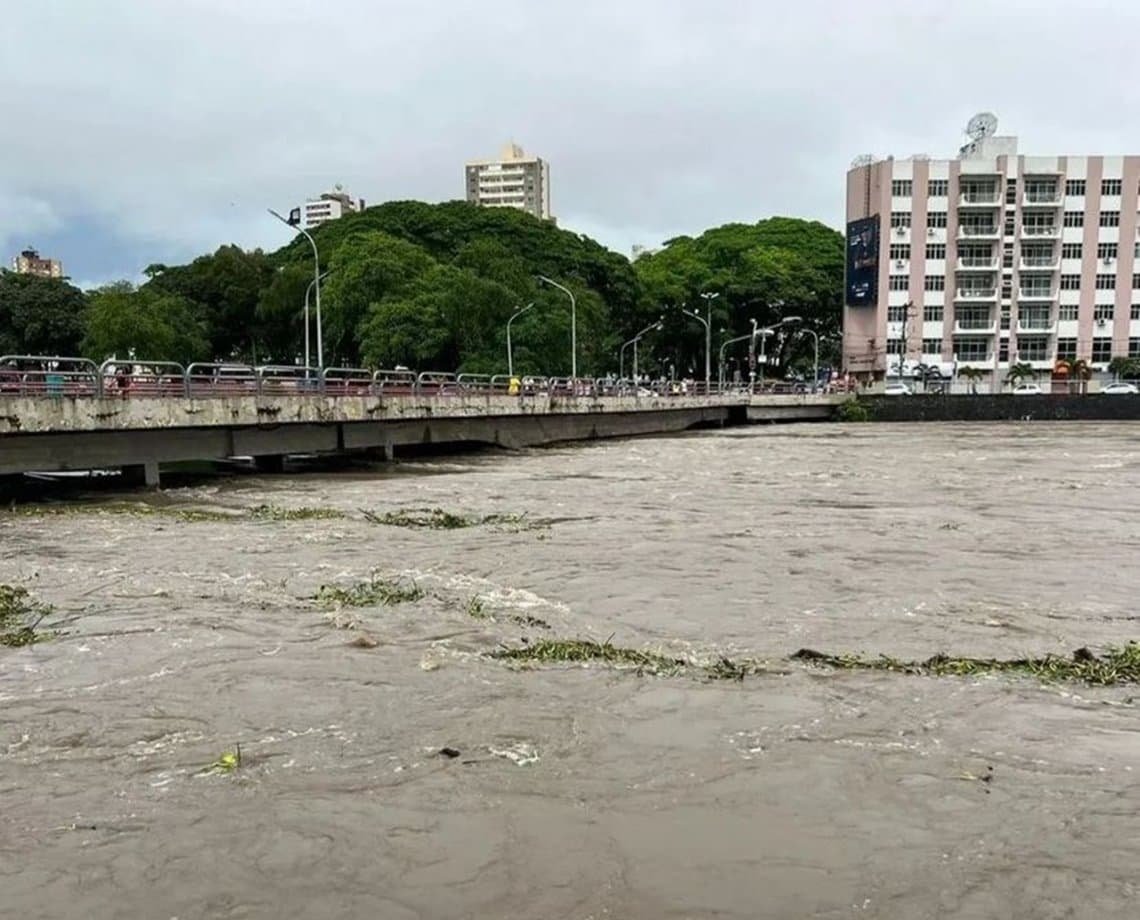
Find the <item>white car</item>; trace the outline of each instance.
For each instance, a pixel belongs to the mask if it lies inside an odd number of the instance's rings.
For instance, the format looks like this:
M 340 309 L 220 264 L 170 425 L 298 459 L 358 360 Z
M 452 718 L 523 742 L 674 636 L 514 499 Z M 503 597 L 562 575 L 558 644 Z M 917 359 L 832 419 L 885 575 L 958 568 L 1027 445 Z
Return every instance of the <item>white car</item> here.
M 913 395 L 913 391 L 905 383 L 889 383 L 884 387 L 883 394 L 887 396 L 908 396 Z
M 1121 381 L 1117 381 L 1106 385 L 1101 389 L 1100 393 L 1111 395 L 1135 395 L 1140 394 L 1140 389 L 1134 384 Z
M 1032 383 L 1023 383 L 1015 386 L 1012 391 L 1014 395 L 1041 395 L 1045 392 L 1038 384 Z

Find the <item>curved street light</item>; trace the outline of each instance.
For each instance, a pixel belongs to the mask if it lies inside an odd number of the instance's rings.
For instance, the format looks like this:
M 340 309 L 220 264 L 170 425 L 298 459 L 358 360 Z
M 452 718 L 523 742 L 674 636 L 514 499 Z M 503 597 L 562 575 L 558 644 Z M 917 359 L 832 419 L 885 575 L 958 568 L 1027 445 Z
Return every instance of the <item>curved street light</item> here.
M 303 315 L 304 329 L 304 350 L 305 358 L 304 363 L 306 370 L 306 377 L 308 377 L 308 370 L 311 366 L 310 345 L 310 327 L 309 310 L 310 296 L 315 286 L 316 286 L 333 271 L 330 269 L 322 273 L 316 278 L 310 282 L 307 288 L 304 301 Z
M 805 325 L 800 331 L 810 334 L 813 338 L 814 342 L 814 373 L 811 392 L 815 392 L 819 383 L 819 336 L 816 331 Z M 782 322 L 786 324 L 803 323 L 803 317 L 799 316 L 791 316 L 783 318 Z
M 319 283 L 321 275 L 318 249 L 313 237 L 304 229 L 297 224 L 294 224 L 273 209 L 267 209 L 271 215 L 295 231 L 304 235 L 312 247 L 314 258 L 314 284 L 316 288 L 316 338 L 318 369 L 323 369 L 323 355 L 320 287 Z
M 725 384 L 724 373 L 724 354 L 727 347 L 734 344 L 749 340 L 754 340 L 755 332 L 727 340 L 720 347 L 718 364 L 719 372 L 719 386 L 722 390 Z
M 699 295 L 705 300 L 707 317 L 704 317 L 682 305 L 681 309 L 683 313 L 697 320 L 704 325 L 706 332 L 705 367 L 705 391 L 707 395 L 710 390 L 711 384 L 711 310 L 713 300 L 720 296 L 718 292 L 706 292 Z
M 663 317 L 662 317 L 636 334 L 633 338 L 622 345 L 619 354 L 619 378 L 624 379 L 624 350 L 631 345 L 633 346 L 633 373 L 635 388 L 637 383 L 637 371 L 638 357 L 637 344 L 645 335 L 654 330 L 659 330 L 663 328 Z
M 572 340 L 571 344 L 572 352 L 571 378 L 577 380 L 576 337 L 576 300 L 574 294 L 565 286 L 553 280 L 546 276 L 538 275 L 538 280 L 558 289 L 564 293 L 569 297 L 571 304 L 571 334 Z
M 535 306 L 533 301 L 515 312 L 509 319 L 506 328 L 506 339 L 508 363 L 508 376 L 513 378 L 513 356 L 511 338 L 511 325 L 515 319 L 522 315 Z

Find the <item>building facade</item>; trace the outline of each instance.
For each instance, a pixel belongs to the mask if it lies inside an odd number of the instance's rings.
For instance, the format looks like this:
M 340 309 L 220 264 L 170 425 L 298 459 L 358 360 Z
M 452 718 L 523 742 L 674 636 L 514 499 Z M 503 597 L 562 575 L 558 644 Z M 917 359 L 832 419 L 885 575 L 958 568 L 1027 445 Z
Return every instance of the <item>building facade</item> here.
M 465 164 L 467 202 L 486 207 L 505 207 L 523 210 L 541 219 L 552 220 L 550 197 L 549 165 L 541 158 L 527 155 L 519 145 L 509 144 L 503 149 L 499 158 L 494 160 L 474 161 Z
M 59 260 L 44 258 L 34 249 L 29 248 L 23 251 L 13 259 L 13 270 L 18 274 L 24 274 L 47 278 L 63 278 L 62 264 Z
M 1137 217 L 1140 206 L 1140 156 L 1075 156 L 1043 157 L 1019 155 L 1015 137 L 982 136 L 965 146 L 957 159 L 892 159 L 856 163 L 847 175 L 848 257 L 843 329 L 843 361 L 846 371 L 864 379 L 875 379 L 923 364 L 981 371 L 996 391 L 1013 364 L 1025 363 L 1044 373 L 1078 358 L 1103 371 L 1114 357 L 1140 357 L 1140 242 Z
M 309 199 L 300 209 L 295 209 L 291 215 L 291 221 L 295 216 L 305 229 L 310 229 L 332 220 L 338 220 L 346 214 L 361 211 L 365 208 L 365 200 L 354 201 L 339 184 L 330 192 L 322 193 L 318 198 Z

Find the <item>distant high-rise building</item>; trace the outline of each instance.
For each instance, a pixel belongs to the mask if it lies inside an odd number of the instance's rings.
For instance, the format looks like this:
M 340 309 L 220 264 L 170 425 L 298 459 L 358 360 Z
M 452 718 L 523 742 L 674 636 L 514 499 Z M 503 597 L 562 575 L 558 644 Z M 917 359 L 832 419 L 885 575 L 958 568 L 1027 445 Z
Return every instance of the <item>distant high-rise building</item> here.
M 306 229 L 310 229 L 332 220 L 337 220 L 346 214 L 361 211 L 365 208 L 365 200 L 354 201 L 338 183 L 331 192 L 322 193 L 319 197 L 307 201 L 303 206 L 293 209 L 290 215 L 290 223 L 299 224 Z
M 34 249 L 28 248 L 13 259 L 13 268 L 15 273 L 47 278 L 59 278 L 63 276 L 62 264 L 59 260 L 44 258 Z
M 549 166 L 542 158 L 526 155 L 521 147 L 512 143 L 503 148 L 500 157 L 494 160 L 473 161 L 466 164 L 466 197 L 468 202 L 485 207 L 505 207 L 523 210 L 542 219 L 552 219 L 550 201 Z

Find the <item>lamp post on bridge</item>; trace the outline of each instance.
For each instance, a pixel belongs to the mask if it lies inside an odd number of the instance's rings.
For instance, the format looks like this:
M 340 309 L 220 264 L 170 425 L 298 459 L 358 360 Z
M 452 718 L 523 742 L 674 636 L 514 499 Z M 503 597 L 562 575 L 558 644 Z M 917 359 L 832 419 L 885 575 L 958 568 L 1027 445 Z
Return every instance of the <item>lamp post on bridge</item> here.
M 322 273 L 316 278 L 310 282 L 306 290 L 303 312 L 304 332 L 304 365 L 306 369 L 306 379 L 308 376 L 308 370 L 311 366 L 310 347 L 310 327 L 309 310 L 310 296 L 315 286 L 319 286 L 319 283 L 331 273 L 331 268 Z
M 815 393 L 819 382 L 819 337 L 817 332 L 809 327 L 805 326 L 800 330 L 811 335 L 814 341 L 814 373 L 811 393 Z M 784 318 L 782 322 L 786 324 L 802 323 L 804 319 L 800 316 L 790 316 Z
M 627 347 L 633 345 L 633 374 L 634 390 L 636 395 L 637 385 L 638 351 L 637 346 L 640 339 L 650 332 L 656 330 L 663 328 L 663 317 L 660 317 L 658 320 L 636 334 L 633 338 L 622 345 L 619 354 L 619 377 L 624 378 L 624 352 Z
M 577 380 L 577 358 L 576 335 L 576 299 L 570 289 L 546 276 L 538 275 L 538 280 L 560 290 L 567 295 L 570 300 L 571 306 L 571 349 L 572 353 L 571 376 L 572 380 Z
M 696 312 L 682 305 L 681 309 L 683 313 L 697 320 L 704 325 L 706 333 L 705 364 L 705 392 L 707 396 L 711 388 L 711 314 L 712 302 L 720 296 L 719 292 L 705 292 L 700 295 L 706 304 L 706 317 L 702 317 Z
M 509 377 L 513 377 L 513 356 L 511 338 L 511 325 L 515 319 L 522 315 L 535 306 L 533 301 L 515 312 L 509 319 L 506 328 L 506 339 L 508 363 L 508 373 Z
M 723 389 L 725 383 L 724 372 L 724 358 L 725 350 L 728 346 L 745 341 L 754 340 L 755 333 L 751 333 L 724 341 L 720 347 L 718 364 L 719 372 L 719 388 Z
M 296 220 L 293 219 L 293 212 L 288 220 L 273 209 L 267 209 L 271 215 L 292 229 L 304 235 L 312 247 L 314 258 L 314 285 L 316 289 L 316 338 L 318 369 L 323 370 L 323 353 L 320 282 L 321 276 L 318 248 L 312 236 L 300 226 L 300 215 L 299 208 L 296 212 Z M 306 324 L 306 334 L 308 328 Z

